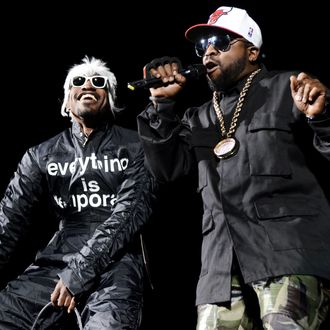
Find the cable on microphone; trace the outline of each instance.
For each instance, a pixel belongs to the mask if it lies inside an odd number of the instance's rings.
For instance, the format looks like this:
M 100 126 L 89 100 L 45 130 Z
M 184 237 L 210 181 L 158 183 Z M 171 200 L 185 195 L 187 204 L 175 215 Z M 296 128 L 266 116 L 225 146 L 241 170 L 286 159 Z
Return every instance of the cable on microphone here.
M 143 88 L 148 89 L 152 87 L 159 87 L 163 85 L 164 85 L 161 78 L 151 77 L 153 78 L 144 79 L 132 82 L 129 82 L 127 87 L 133 91 L 137 88 Z M 189 68 L 179 70 L 179 73 L 183 75 L 187 78 L 190 79 L 197 79 L 201 76 L 207 73 L 206 67 L 202 64 L 193 64 L 189 66 L 187 67 Z

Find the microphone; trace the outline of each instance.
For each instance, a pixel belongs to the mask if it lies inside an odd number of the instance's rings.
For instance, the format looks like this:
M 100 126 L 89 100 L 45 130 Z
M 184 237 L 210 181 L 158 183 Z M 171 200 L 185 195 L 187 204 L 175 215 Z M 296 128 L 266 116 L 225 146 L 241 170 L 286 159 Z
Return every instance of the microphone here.
M 132 90 L 134 90 L 137 88 L 143 88 L 148 89 L 152 87 L 159 87 L 163 85 L 164 85 L 161 78 L 160 78 L 152 77 L 154 78 L 144 79 L 128 83 L 128 88 Z M 197 79 L 201 76 L 207 73 L 206 67 L 202 64 L 193 64 L 187 67 L 187 69 L 179 70 L 179 73 L 185 76 L 186 78 L 191 79 Z

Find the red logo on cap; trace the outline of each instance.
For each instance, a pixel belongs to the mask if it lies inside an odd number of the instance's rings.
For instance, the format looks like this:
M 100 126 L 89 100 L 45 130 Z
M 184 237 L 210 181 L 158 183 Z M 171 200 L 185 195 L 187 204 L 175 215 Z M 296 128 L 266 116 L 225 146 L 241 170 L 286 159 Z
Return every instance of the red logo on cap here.
M 232 10 L 232 6 L 230 9 L 231 10 L 224 11 L 223 9 L 219 9 L 215 11 L 215 12 L 211 14 L 209 19 L 208 24 L 215 24 L 220 17 L 224 15 L 226 15 Z

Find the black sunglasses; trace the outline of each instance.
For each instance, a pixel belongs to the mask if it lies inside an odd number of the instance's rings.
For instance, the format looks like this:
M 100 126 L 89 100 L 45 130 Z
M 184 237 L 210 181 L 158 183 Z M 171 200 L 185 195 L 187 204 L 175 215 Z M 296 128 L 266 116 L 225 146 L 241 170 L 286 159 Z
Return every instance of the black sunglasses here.
M 94 76 L 89 77 L 83 76 L 76 76 L 71 79 L 71 82 L 72 86 L 76 87 L 80 87 L 84 85 L 88 80 L 90 81 L 93 87 L 98 88 L 103 88 L 106 86 L 107 82 L 107 77 L 103 76 L 96 75 Z
M 208 47 L 211 45 L 219 52 L 225 52 L 229 50 L 232 44 L 233 44 L 238 41 L 245 41 L 245 40 L 238 37 L 233 37 L 228 34 L 222 35 L 218 34 L 220 35 L 215 35 L 209 36 L 205 38 L 200 39 L 199 41 L 195 43 L 195 50 L 198 57 L 203 57 Z

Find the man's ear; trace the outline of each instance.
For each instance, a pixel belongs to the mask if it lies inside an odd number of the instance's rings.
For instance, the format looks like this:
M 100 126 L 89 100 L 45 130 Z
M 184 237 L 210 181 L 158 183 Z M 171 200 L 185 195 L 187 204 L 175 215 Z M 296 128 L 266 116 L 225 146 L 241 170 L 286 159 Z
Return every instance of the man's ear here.
M 69 112 L 71 110 L 69 110 L 71 107 L 70 97 L 69 97 L 66 103 L 66 108 Z
M 254 46 L 251 46 L 248 48 L 249 52 L 249 60 L 252 64 L 253 63 L 257 62 L 260 54 L 260 49 Z

